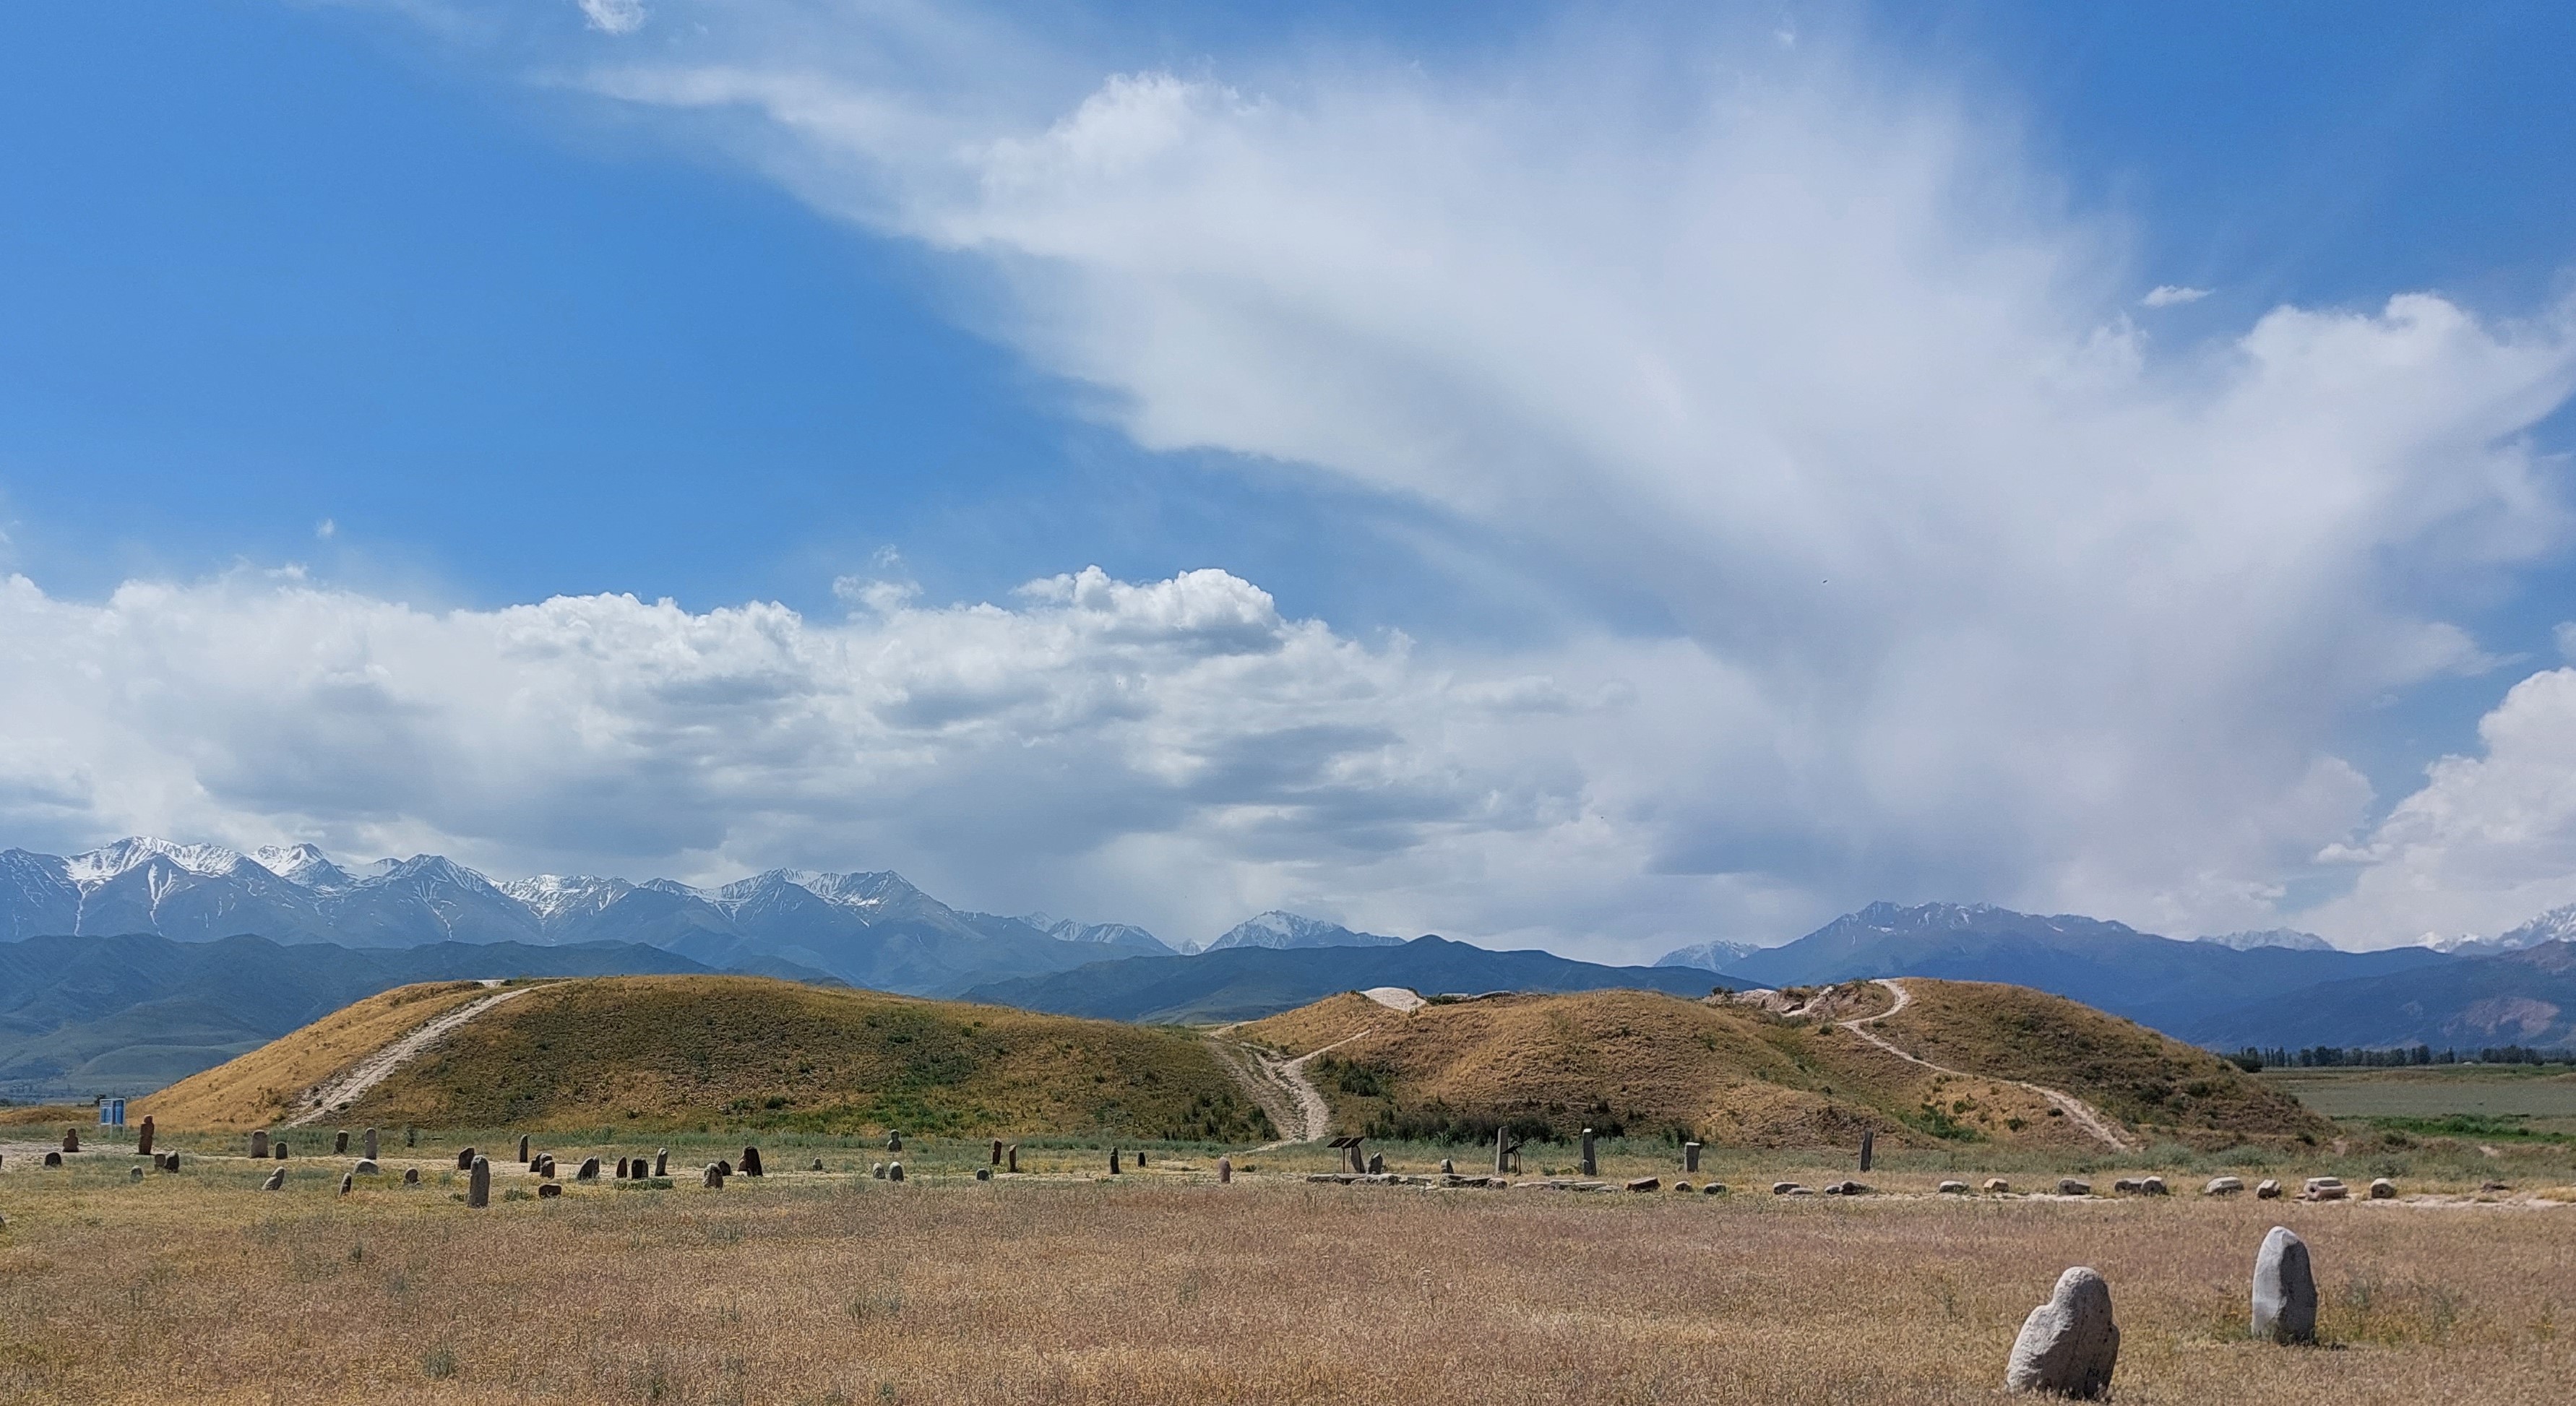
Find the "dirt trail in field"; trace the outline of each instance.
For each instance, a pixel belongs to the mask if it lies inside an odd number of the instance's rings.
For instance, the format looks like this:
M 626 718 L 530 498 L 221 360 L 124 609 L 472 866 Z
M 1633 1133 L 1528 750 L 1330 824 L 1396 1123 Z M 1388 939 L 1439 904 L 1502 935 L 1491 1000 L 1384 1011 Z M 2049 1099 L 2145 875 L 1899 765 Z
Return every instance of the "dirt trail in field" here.
M 2085 1132 L 2118 1151 L 2132 1150 L 2133 1144 L 2112 1122 L 2083 1101 L 2067 1093 L 2025 1081 L 2004 1079 L 1940 1065 L 1910 1053 L 1865 1027 L 1866 1023 L 1894 1016 L 1905 1009 L 1913 999 L 1899 979 L 1878 979 L 1875 983 L 1893 993 L 1894 1005 L 1882 1012 L 1839 1022 L 1841 1026 L 1869 1043 L 1914 1065 L 1952 1076 L 2012 1084 L 2042 1096 Z
M 439 1016 L 361 1061 L 344 1075 L 319 1087 L 311 1096 L 312 1104 L 282 1126 L 293 1127 L 311 1124 L 339 1106 L 352 1103 L 430 1045 L 498 1005 L 528 993 L 525 987 L 480 998 Z M 484 985 L 497 985 L 498 981 L 486 981 Z

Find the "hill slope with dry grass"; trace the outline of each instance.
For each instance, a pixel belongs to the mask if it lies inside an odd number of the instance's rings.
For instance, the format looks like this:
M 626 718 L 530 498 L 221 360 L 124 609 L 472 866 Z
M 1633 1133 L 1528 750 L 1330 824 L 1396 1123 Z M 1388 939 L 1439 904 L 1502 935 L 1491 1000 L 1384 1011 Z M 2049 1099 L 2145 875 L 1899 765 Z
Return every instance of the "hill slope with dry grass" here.
M 825 1132 L 907 1131 L 1001 1135 L 1098 1132 L 1134 1137 L 1251 1142 L 1273 1136 L 1268 1121 L 1204 1040 L 1193 1033 L 751 978 L 690 976 L 583 979 L 541 983 L 461 1026 L 333 1116 L 337 1123 L 466 1127 L 686 1129 L 734 1126 Z M 407 996 L 400 990 L 345 1011 L 167 1091 L 149 1105 L 171 1127 L 251 1127 L 275 1118 L 294 1098 L 419 1025 L 430 1011 L 405 1019 L 366 1008 Z
M 2323 1134 L 2329 1126 L 2215 1058 L 2075 1003 L 2018 988 L 1908 981 L 1914 1005 L 1874 1031 L 1910 1053 L 1964 1073 L 1934 1071 L 1876 1047 L 1839 1022 L 1883 1012 L 1893 1002 L 1883 988 L 1863 983 L 1825 993 L 1810 1015 L 1787 1016 L 1749 1004 L 1620 991 L 1435 1003 L 1405 1015 L 1351 994 L 1236 1028 L 1233 1036 L 1296 1056 L 1320 1051 L 1306 1069 L 1333 1109 L 1335 1130 L 1385 1137 L 1484 1142 L 1502 1125 L 1521 1135 L 1562 1139 L 1589 1125 L 1607 1135 L 1687 1135 L 1714 1144 L 1763 1147 L 1849 1145 L 1871 1129 L 1885 1145 L 1924 1146 L 1977 1142 L 2090 1151 L 2101 1146 L 2018 1080 L 2042 1084 L 2091 1102 L 2144 1138 L 2138 1122 L 2184 1125 L 2217 1140 Z
M 163 1127 L 236 1131 L 273 1125 L 291 1116 L 304 1092 L 437 1017 L 492 992 L 473 980 L 407 985 L 358 1001 L 298 1030 L 134 1103 L 130 1117 L 152 1114 Z

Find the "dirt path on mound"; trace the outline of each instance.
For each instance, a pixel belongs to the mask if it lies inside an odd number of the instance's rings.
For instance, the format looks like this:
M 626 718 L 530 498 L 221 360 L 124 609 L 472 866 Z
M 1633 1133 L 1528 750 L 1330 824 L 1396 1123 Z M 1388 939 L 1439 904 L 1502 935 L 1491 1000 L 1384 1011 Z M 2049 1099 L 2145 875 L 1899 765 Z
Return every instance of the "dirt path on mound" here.
M 2042 1096 L 2085 1132 L 2117 1151 L 2133 1151 L 2133 1144 L 2114 1124 L 2086 1103 L 2070 1094 L 2025 1081 L 2008 1079 L 1956 1069 L 1928 1061 L 1906 1051 L 1866 1027 L 1866 1022 L 1887 1019 L 1906 1009 L 1912 998 L 1899 979 L 1877 979 L 1875 983 L 1893 993 L 1894 1005 L 1876 1014 L 1838 1022 L 1841 1026 L 1876 1047 L 1914 1065 L 1956 1077 L 2011 1084 Z
M 436 1017 L 419 1028 L 370 1055 L 345 1074 L 321 1086 L 311 1094 L 311 1105 L 282 1125 L 290 1128 L 313 1123 L 341 1105 L 351 1104 L 433 1043 L 498 1005 L 526 994 L 531 988 L 522 987 L 480 998 Z
M 1259 1152 L 1324 1138 L 1330 1130 L 1330 1106 L 1305 1072 L 1307 1064 L 1318 1057 L 1375 1031 L 1371 1027 L 1294 1058 L 1284 1058 L 1257 1047 L 1220 1039 L 1214 1046 L 1243 1087 L 1268 1114 L 1282 1135 L 1279 1140 L 1249 1150 Z

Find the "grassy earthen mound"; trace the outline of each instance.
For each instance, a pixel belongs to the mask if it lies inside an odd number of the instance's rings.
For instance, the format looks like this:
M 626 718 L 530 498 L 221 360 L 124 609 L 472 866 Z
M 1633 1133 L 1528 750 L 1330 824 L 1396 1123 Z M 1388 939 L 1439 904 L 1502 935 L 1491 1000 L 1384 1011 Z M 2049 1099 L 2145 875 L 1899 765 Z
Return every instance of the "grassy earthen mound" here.
M 833 1133 L 904 1131 L 974 1135 L 1103 1132 L 1134 1137 L 1252 1142 L 1273 1136 L 1266 1117 L 1196 1034 L 747 977 L 641 976 L 548 981 L 471 1019 L 333 1116 L 335 1123 L 461 1127 L 688 1129 L 731 1126 Z M 274 1076 L 238 1078 L 228 1064 L 168 1090 L 172 1126 L 253 1126 L 275 1112 Z M 233 1063 L 297 1071 L 290 1098 L 419 1025 L 415 1018 L 364 1048 L 338 1038 L 328 1059 L 312 1048 L 372 1001 L 291 1034 Z
M 437 1017 L 495 991 L 471 980 L 414 984 L 371 996 L 214 1068 L 199 1073 L 135 1103 L 129 1109 L 130 1122 L 149 1112 L 162 1127 L 234 1131 L 271 1126 L 299 1110 L 304 1093 Z
M 1920 1058 L 1979 1073 L 2040 1083 L 2077 1095 L 2111 1118 L 2150 1133 L 2204 1141 L 2208 1135 L 2331 1138 L 2334 1125 L 2220 1057 L 2077 1002 L 2014 985 L 1912 978 L 1903 983 L 1912 1000 L 1902 1011 L 1869 1027 Z
M 1883 987 L 1860 982 L 1779 1004 L 1823 1013 L 1792 1016 L 1756 1005 L 1631 991 L 1500 997 L 1428 1005 L 1408 1016 L 1351 993 L 1240 1027 L 1233 1033 L 1294 1055 L 1324 1050 L 1306 1067 L 1333 1110 L 1336 1132 L 1443 1141 L 1490 1141 L 1497 1127 L 1559 1141 L 1588 1126 L 1608 1135 L 1694 1137 L 1709 1144 L 1755 1147 L 1852 1145 L 1868 1129 L 1886 1145 L 1923 1147 L 1980 1143 L 2099 1152 L 2101 1145 L 2023 1081 L 2079 1097 L 2143 1140 L 2184 1128 L 2199 1136 L 2267 1138 L 2331 1133 L 2331 1126 L 2217 1058 L 2075 1002 L 2018 987 L 1908 980 L 1914 1002 L 1895 1018 L 1873 1019 L 1893 1002 Z M 1929 1069 L 1879 1049 L 1838 1022 L 1853 1019 L 1915 1056 L 1958 1073 Z

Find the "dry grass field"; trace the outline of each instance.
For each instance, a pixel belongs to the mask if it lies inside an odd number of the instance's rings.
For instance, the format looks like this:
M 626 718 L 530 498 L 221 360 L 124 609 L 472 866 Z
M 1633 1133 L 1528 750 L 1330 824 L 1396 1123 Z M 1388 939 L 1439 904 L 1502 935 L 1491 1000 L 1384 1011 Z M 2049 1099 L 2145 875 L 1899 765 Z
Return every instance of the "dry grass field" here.
M 2576 1388 L 2576 1206 L 2224 1203 L 2193 1197 L 2082 1202 L 1882 1196 L 1843 1200 L 1343 1187 L 1277 1174 L 1310 1155 L 1241 1158 L 1262 1168 L 1220 1188 L 1202 1158 L 1162 1158 L 1113 1182 L 1069 1174 L 973 1182 L 962 1142 L 912 1150 L 925 1175 L 894 1185 L 842 1170 L 658 1190 L 591 1183 L 539 1201 L 525 1172 L 504 1166 L 491 1208 L 469 1211 L 444 1138 L 422 1148 L 428 1184 L 334 1194 L 345 1159 L 295 1158 L 283 1193 L 252 1190 L 267 1165 L 191 1151 L 181 1172 L 129 1180 L 129 1158 L 102 1151 L 50 1172 L 9 1156 L 0 1189 L 0 1399 L 37 1402 L 990 1402 L 1139 1403 L 1499 1400 L 1577 1403 L 1938 1403 L 1993 1401 L 2012 1334 L 2064 1266 L 2090 1263 L 2109 1277 L 2125 1341 L 2113 1392 L 2118 1402 L 2502 1406 L 2561 1401 Z M 2282 1350 L 2243 1339 L 2247 1272 L 2263 1231 L 2290 1224 L 2313 1245 L 2323 1294 L 2322 1347 Z M 1829 1166 L 1784 1153 L 1752 1170 L 1822 1179 Z M 807 1146 L 771 1145 L 772 1167 L 805 1166 Z M 1902 1171 L 1874 1180 L 1903 1191 L 1927 1182 Z M 866 1157 L 834 1146 L 826 1164 L 853 1168 Z M 1045 1163 L 1079 1167 L 1090 1154 L 1063 1148 Z

